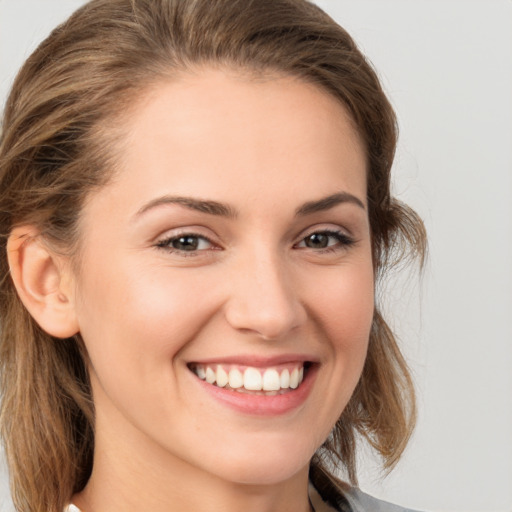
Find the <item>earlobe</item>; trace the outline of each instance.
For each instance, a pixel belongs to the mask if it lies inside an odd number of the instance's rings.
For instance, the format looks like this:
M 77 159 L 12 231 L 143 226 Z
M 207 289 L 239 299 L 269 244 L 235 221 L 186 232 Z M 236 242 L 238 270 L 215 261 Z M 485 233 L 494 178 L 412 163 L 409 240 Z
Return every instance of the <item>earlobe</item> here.
M 12 279 L 21 300 L 31 315 L 43 330 L 53 336 L 60 338 L 71 337 L 79 331 L 78 327 L 69 273 L 69 265 L 64 264 L 63 257 L 52 252 L 42 239 L 38 231 L 32 226 L 21 226 L 14 229 L 10 234 L 7 245 L 7 253 Z

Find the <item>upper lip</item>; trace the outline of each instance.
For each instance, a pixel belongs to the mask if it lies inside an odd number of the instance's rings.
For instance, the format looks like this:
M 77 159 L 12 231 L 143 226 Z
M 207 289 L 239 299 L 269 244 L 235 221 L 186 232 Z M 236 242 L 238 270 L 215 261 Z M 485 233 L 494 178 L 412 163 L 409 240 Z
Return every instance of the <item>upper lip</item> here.
M 266 357 L 259 355 L 238 354 L 240 355 L 222 356 L 211 358 L 195 360 L 191 360 L 188 364 L 200 364 L 204 365 L 223 364 L 228 364 L 254 367 L 259 368 L 270 367 L 288 363 L 305 362 L 315 363 L 319 361 L 318 357 L 308 354 L 285 354 L 274 356 Z

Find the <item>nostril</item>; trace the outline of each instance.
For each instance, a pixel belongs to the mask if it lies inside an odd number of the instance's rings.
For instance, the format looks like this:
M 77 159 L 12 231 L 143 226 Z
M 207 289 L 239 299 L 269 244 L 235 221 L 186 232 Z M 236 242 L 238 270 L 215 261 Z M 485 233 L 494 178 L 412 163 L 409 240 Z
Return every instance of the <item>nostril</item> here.
M 269 341 L 278 340 L 300 326 L 304 321 L 305 315 L 297 309 L 301 306 L 290 305 L 287 309 L 274 307 L 271 309 L 267 306 L 260 308 L 250 308 L 246 306 L 230 304 L 226 311 L 225 316 L 229 324 L 235 329 L 241 333 L 255 335 L 265 340 Z

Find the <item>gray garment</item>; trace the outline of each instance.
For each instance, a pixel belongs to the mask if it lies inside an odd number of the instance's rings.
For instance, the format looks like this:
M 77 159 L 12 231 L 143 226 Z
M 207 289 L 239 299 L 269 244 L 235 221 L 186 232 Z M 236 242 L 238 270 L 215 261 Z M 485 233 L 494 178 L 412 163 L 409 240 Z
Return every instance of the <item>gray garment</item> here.
M 345 493 L 345 496 L 349 502 L 352 508 L 352 512 L 414 512 L 413 510 L 409 509 L 380 500 L 379 500 L 368 495 L 356 488 L 352 488 L 350 491 Z
M 413 510 L 404 508 L 372 497 L 364 493 L 360 490 L 356 488 L 351 488 L 347 491 L 343 491 L 342 496 L 338 501 L 338 506 L 335 508 L 324 501 L 314 487 L 310 485 L 309 493 L 311 501 L 316 512 L 414 512 Z

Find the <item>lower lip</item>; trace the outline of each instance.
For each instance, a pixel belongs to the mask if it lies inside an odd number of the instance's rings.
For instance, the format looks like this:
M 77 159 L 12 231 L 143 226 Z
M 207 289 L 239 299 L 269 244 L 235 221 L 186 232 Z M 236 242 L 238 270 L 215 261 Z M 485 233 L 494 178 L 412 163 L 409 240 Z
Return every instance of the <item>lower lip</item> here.
M 305 374 L 304 379 L 298 388 L 279 395 L 260 395 L 234 391 L 209 384 L 194 375 L 195 379 L 200 386 L 216 400 L 242 413 L 247 414 L 265 416 L 275 416 L 284 414 L 300 407 L 306 400 L 312 388 L 317 372 L 317 365 L 312 365 Z

